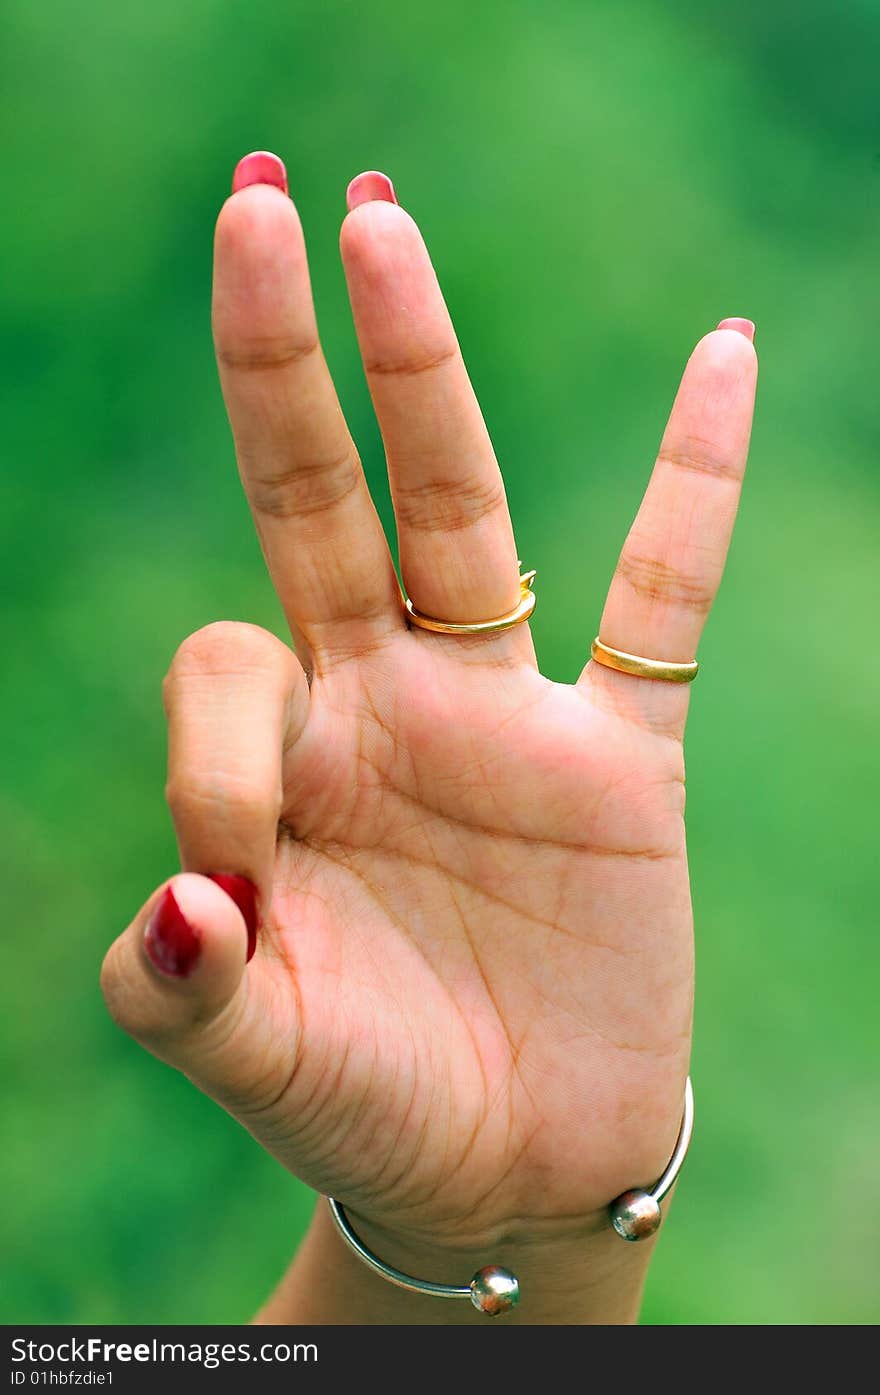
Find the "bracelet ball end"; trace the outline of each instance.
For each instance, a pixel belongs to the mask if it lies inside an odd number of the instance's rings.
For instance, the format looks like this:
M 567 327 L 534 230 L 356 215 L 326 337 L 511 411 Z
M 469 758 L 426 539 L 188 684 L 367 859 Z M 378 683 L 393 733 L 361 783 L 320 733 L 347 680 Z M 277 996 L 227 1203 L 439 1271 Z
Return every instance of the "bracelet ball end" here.
M 512 1272 L 499 1266 L 489 1265 L 477 1271 L 470 1282 L 471 1300 L 477 1310 L 488 1316 L 498 1316 L 510 1311 L 518 1303 L 520 1294 L 518 1279 Z
M 643 1190 L 630 1190 L 618 1197 L 610 1206 L 609 1212 L 612 1225 L 617 1234 L 629 1241 L 637 1241 L 650 1237 L 658 1230 L 662 1219 L 660 1206 L 653 1196 Z

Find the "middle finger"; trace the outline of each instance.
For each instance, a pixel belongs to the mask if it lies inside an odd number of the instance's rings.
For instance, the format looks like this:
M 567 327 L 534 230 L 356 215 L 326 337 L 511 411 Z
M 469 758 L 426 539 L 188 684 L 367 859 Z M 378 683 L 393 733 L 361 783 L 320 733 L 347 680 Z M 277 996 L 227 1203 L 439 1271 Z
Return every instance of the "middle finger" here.
M 399 590 L 388 546 L 342 413 L 318 339 L 302 230 L 277 157 L 253 154 L 238 165 L 233 194 L 220 213 L 216 230 L 213 323 L 219 370 L 242 478 L 272 578 L 304 661 L 310 649 L 320 669 L 323 654 L 341 655 L 363 651 L 404 626 Z

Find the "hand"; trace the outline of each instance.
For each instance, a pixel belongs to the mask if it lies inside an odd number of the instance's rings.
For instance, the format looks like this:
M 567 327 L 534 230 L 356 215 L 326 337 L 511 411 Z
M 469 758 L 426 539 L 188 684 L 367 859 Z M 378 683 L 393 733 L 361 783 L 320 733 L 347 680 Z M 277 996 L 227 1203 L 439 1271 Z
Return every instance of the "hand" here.
M 682 742 L 690 686 L 639 679 L 589 662 L 573 687 L 540 676 L 527 624 L 482 638 L 438 635 L 407 626 L 392 561 L 319 345 L 299 217 L 270 158 L 248 157 L 216 226 L 213 324 L 220 373 L 246 494 L 298 655 L 269 633 L 244 624 L 213 624 L 181 645 L 164 686 L 170 734 L 168 795 L 185 869 L 152 896 L 106 957 L 102 981 L 111 1012 L 128 1031 L 231 1111 L 283 1164 L 320 1192 L 337 1196 L 383 1258 L 408 1257 L 425 1278 L 467 1283 L 451 1256 L 473 1255 L 474 1265 L 531 1255 L 605 1236 L 610 1199 L 662 1172 L 678 1132 L 689 1057 L 692 1003 L 692 922 L 685 840 Z M 452 622 L 506 613 L 519 599 L 517 553 L 500 474 L 421 235 L 379 175 L 354 181 L 340 242 L 359 343 L 386 450 L 404 584 L 418 611 Z M 650 483 L 612 581 L 598 633 L 613 647 L 664 660 L 691 660 L 719 583 L 745 468 L 757 372 L 749 322 L 734 321 L 701 339 L 688 363 Z M 258 890 L 259 938 L 249 963 L 241 911 L 210 875 L 224 875 L 247 915 L 249 883 Z M 448 1253 L 452 1274 L 424 1270 Z M 524 559 L 544 572 L 565 558 Z M 640 1249 L 612 1237 L 615 1254 Z

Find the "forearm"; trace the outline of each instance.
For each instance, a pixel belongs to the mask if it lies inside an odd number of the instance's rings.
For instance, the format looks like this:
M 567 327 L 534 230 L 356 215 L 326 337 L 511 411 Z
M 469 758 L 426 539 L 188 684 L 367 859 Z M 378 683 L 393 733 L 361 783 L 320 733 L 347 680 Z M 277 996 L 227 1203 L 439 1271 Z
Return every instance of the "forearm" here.
M 636 1323 L 645 1279 L 655 1241 L 632 1244 L 623 1241 L 608 1227 L 598 1224 L 579 1236 L 518 1238 L 490 1253 L 415 1246 L 358 1221 L 358 1234 L 388 1263 L 408 1273 L 441 1282 L 466 1284 L 476 1269 L 487 1263 L 500 1263 L 519 1276 L 522 1297 L 516 1309 L 498 1320 L 505 1324 L 588 1324 L 615 1325 Z M 335 1229 L 325 1202 L 319 1200 L 308 1234 L 282 1282 L 254 1320 L 258 1324 L 440 1325 L 490 1322 L 466 1300 L 447 1300 L 408 1293 L 373 1273 L 348 1249 Z

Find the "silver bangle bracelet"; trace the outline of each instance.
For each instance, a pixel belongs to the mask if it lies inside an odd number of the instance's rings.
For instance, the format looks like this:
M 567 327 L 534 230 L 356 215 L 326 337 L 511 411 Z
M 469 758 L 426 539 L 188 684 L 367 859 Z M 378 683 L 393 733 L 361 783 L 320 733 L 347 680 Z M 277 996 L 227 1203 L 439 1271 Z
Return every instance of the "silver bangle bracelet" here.
M 387 1281 L 405 1290 L 423 1295 L 448 1299 L 469 1299 L 477 1310 L 489 1316 L 497 1316 L 511 1310 L 519 1302 L 520 1288 L 516 1275 L 501 1266 L 489 1265 L 478 1270 L 466 1286 L 448 1285 L 417 1279 L 387 1264 L 371 1251 L 356 1234 L 341 1203 L 331 1197 L 326 1197 L 330 1213 L 342 1238 L 362 1262 Z M 693 1129 L 694 1101 L 691 1081 L 689 1076 L 686 1082 L 683 1116 L 676 1144 L 666 1169 L 649 1189 L 631 1189 L 614 1200 L 608 1208 L 611 1225 L 617 1234 L 629 1241 L 638 1241 L 655 1233 L 662 1220 L 660 1203 L 675 1183 L 687 1153 Z

